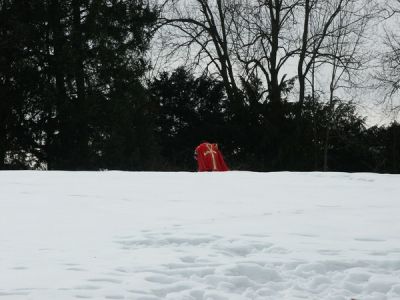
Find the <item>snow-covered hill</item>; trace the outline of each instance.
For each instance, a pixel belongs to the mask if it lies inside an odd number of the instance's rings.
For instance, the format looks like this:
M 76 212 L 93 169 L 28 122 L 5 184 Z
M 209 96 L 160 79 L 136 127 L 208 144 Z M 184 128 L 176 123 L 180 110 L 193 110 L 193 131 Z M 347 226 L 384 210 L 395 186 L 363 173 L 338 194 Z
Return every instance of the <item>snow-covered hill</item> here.
M 0 299 L 60 300 L 65 299 L 183 299 L 233 300 L 238 299 L 292 299 L 345 300 L 400 299 L 400 176 L 392 175 L 329 173 L 262 173 L 240 172 L 211 173 L 81 172 L 0 172 Z

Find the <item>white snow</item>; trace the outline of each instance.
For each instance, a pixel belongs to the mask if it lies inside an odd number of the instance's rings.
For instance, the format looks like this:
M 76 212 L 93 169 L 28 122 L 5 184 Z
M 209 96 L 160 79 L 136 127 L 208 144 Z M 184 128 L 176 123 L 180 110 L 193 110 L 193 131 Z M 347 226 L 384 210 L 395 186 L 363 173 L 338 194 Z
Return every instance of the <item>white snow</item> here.
M 241 172 L 206 173 L 108 172 L 46 172 L 0 171 L 0 300 L 26 299 L 43 300 L 86 299 L 199 300 L 286 299 L 361 300 L 400 299 L 400 175 L 329 173 L 263 173 Z

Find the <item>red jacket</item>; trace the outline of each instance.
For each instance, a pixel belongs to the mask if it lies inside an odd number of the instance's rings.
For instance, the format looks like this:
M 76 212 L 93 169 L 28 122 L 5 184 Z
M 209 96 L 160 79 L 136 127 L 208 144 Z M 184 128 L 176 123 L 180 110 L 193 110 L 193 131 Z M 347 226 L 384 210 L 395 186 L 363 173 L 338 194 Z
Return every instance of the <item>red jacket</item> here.
M 195 152 L 195 156 L 197 160 L 198 164 L 198 171 L 227 171 L 229 170 L 225 162 L 221 153 L 218 148 L 218 145 L 214 143 L 215 144 L 205 142 L 196 147 Z

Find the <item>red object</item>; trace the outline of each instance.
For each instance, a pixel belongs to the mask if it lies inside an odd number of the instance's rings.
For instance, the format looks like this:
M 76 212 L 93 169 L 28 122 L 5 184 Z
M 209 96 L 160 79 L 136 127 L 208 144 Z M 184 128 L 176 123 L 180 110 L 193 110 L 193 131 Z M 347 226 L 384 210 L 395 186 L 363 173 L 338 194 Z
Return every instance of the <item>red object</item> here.
M 195 152 L 195 157 L 198 163 L 198 172 L 207 171 L 227 171 L 229 170 L 225 162 L 221 153 L 218 148 L 218 144 L 205 142 L 196 147 Z

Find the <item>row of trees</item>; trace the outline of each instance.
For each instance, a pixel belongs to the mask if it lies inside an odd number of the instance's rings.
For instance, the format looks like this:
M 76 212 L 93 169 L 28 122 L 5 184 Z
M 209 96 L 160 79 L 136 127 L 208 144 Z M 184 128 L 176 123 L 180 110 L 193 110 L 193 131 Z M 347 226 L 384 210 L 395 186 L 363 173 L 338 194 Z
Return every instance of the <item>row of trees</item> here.
M 399 125 L 366 128 L 364 119 L 357 114 L 355 104 L 346 100 L 344 90 L 358 87 L 368 66 L 377 59 L 370 55 L 371 25 L 388 18 L 392 20 L 397 17 L 396 0 L 384 9 L 374 2 L 357 0 L 245 0 L 194 0 L 190 1 L 168 0 L 153 4 L 140 0 L 51 0 L 35 1 L 0 0 L 0 168 L 38 168 L 79 170 L 86 169 L 165 170 L 194 170 L 193 149 L 201 139 L 219 142 L 231 167 L 235 169 L 260 170 L 328 170 L 394 172 L 400 171 Z M 388 96 L 395 96 L 398 88 L 399 38 L 387 28 L 385 36 L 386 50 L 380 57 L 383 68 L 373 74 L 389 92 Z M 153 72 L 159 68 L 170 68 L 167 72 Z
M 244 83 L 240 91 L 243 103 L 239 113 L 233 114 L 225 93 L 223 83 L 204 76 L 196 77 L 182 67 L 171 73 L 164 73 L 150 84 L 151 99 L 156 106 L 155 116 L 157 131 L 157 139 L 161 146 L 163 164 L 159 166 L 165 170 L 193 170 L 195 166 L 193 158 L 193 147 L 202 139 L 207 138 L 212 141 L 218 141 L 229 164 L 234 169 L 254 170 L 259 171 L 298 170 L 302 171 L 323 170 L 328 166 L 331 171 L 400 172 L 400 125 L 396 123 L 381 127 L 375 126 L 366 128 L 364 118 L 358 115 L 354 104 L 335 100 L 331 103 L 326 103 L 309 96 L 305 98 L 302 116 L 297 120 L 298 103 L 283 101 L 279 106 L 270 101 L 259 102 L 262 95 L 262 86 L 260 82 Z M 330 131 L 329 151 L 327 156 L 326 143 L 326 133 L 328 126 Z

